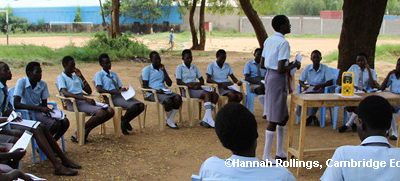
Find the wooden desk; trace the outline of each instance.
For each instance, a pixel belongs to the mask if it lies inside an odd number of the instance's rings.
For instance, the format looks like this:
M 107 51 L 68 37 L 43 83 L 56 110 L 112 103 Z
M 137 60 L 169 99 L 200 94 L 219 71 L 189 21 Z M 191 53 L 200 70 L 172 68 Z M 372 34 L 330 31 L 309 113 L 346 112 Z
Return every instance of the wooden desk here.
M 289 113 L 288 132 L 286 145 L 288 150 L 288 158 L 295 157 L 299 160 L 304 160 L 304 153 L 310 152 L 327 151 L 335 150 L 337 147 L 323 148 L 305 149 L 305 142 L 306 126 L 307 108 L 312 107 L 324 107 L 347 106 L 358 106 L 358 105 L 364 97 L 371 95 L 377 95 L 381 96 L 385 98 L 393 105 L 400 105 L 400 96 L 389 92 L 381 92 L 377 93 L 371 93 L 357 94 L 361 96 L 357 98 L 346 98 L 336 94 L 294 94 L 291 96 L 291 100 Z M 293 147 L 293 129 L 295 122 L 295 116 L 296 118 L 295 109 L 296 105 L 302 106 L 299 137 L 299 141 L 298 148 Z M 298 166 L 296 175 L 299 175 L 301 168 Z M 399 146 L 400 140 L 399 138 L 396 145 Z

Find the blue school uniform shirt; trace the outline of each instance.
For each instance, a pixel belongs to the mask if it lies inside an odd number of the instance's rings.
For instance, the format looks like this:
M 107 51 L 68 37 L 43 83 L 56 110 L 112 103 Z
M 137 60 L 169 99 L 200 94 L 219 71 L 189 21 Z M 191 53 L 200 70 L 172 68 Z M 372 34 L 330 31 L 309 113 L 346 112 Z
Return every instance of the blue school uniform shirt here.
M 220 67 L 219 67 L 216 61 L 213 62 L 208 65 L 207 72 L 207 74 L 211 76 L 211 79 L 219 83 L 226 82 L 230 82 L 228 78 L 229 78 L 229 76 L 233 74 L 233 71 L 231 67 L 228 63 L 224 63 L 221 69 Z
M 9 109 L 11 109 L 11 105 L 9 103 L 7 98 L 8 94 L 8 90 L 7 86 L 3 85 L 0 81 L 0 117 L 2 116 L 3 112 L 4 112 Z
M 103 89 L 109 91 L 121 88 L 122 86 L 122 82 L 116 73 L 111 71 L 108 74 L 106 71 L 102 70 L 96 73 L 94 78 L 95 86 L 101 86 L 102 88 Z
M 163 70 L 159 69 L 158 70 L 154 68 L 152 64 L 149 65 L 142 69 L 142 80 L 147 81 L 150 88 L 155 89 L 161 89 L 166 88 L 164 82 L 164 74 Z
M 42 100 L 50 98 L 49 97 L 49 93 L 47 85 L 44 81 L 39 81 L 35 87 L 36 88 L 32 88 L 32 86 L 30 82 L 28 77 L 23 77 L 25 78 L 20 78 L 17 82 L 14 91 L 14 96 L 18 96 L 21 97 L 21 103 L 29 105 L 33 105 L 37 106 L 41 104 Z
M 193 64 L 190 65 L 190 68 L 189 68 L 183 63 L 179 65 L 178 65 L 176 69 L 176 74 L 175 72 L 176 79 L 181 79 L 184 83 L 197 82 L 198 82 L 198 79 L 202 77 L 200 72 L 197 66 Z
M 361 70 L 361 69 L 357 64 L 353 64 L 348 70 L 349 72 L 353 72 L 354 74 L 354 84 L 355 86 L 361 88 L 366 89 L 370 88 L 368 86 L 368 82 L 369 78 L 368 71 L 366 68 L 363 70 Z M 377 75 L 374 69 L 369 69 L 371 70 L 372 78 L 372 79 L 376 81 L 377 79 Z
M 334 78 L 328 66 L 321 64 L 320 65 L 319 69 L 317 70 L 314 69 L 312 64 L 307 66 L 306 66 L 301 74 L 300 78 L 298 79 L 301 81 L 307 82 L 309 84 L 313 86 L 325 83 L 326 82 L 334 79 Z
M 275 34 L 269 37 L 265 40 L 262 55 L 265 59 L 264 62 L 264 66 L 268 69 L 278 70 L 278 62 L 281 60 L 289 60 L 290 56 L 290 47 L 288 42 L 284 37 L 284 35 L 278 32 L 275 32 Z M 285 63 L 288 64 L 288 62 Z
M 63 88 L 67 89 L 67 91 L 73 94 L 82 94 L 83 92 L 83 81 L 74 73 L 73 72 L 72 77 L 68 77 L 63 71 L 57 78 L 57 80 L 56 82 L 59 90 L 63 89 Z
M 391 75 L 390 73 L 389 79 L 387 84 L 388 88 L 390 85 L 390 92 L 398 94 L 400 94 L 400 79 L 397 78 L 395 74 L 396 73 L 392 73 Z
M 258 77 L 265 77 L 265 75 L 267 71 L 266 69 L 261 68 L 261 65 L 256 63 L 256 61 L 254 60 L 249 60 L 245 65 L 244 70 L 243 68 L 243 73 L 244 75 L 249 74 L 251 78 Z

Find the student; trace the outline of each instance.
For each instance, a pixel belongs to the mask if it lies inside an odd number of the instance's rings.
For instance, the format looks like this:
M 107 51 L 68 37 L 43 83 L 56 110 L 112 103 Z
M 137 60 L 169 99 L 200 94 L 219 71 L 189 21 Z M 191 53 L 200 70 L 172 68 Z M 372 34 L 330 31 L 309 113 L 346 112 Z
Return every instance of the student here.
M 24 109 L 29 110 L 29 114 L 31 114 L 37 121 L 41 122 L 41 125 L 47 128 L 54 137 L 55 140 L 58 140 L 68 129 L 70 124 L 67 118 L 62 119 L 52 118 L 50 114 L 53 111 L 47 105 L 47 100 L 49 97 L 49 93 L 48 88 L 46 82 L 42 81 L 42 70 L 39 62 L 29 62 L 26 67 L 26 73 L 27 77 L 21 78 L 17 81 L 16 86 L 14 92 L 14 105 L 15 109 Z
M 209 178 L 215 180 L 280 180 L 284 181 L 295 180 L 293 176 L 286 168 L 273 166 L 265 167 L 244 167 L 236 166 L 228 167 L 226 163 L 229 160 L 233 162 L 261 162 L 256 156 L 256 151 L 258 134 L 257 129 L 257 123 L 255 117 L 247 108 L 240 104 L 236 103 L 228 103 L 217 113 L 215 131 L 219 139 L 223 146 L 232 152 L 232 156 L 225 160 L 214 156 L 207 159 L 202 165 L 199 172 L 200 177 L 203 179 Z
M 215 127 L 215 123 L 212 114 L 213 109 L 215 109 L 215 105 L 218 101 L 218 94 L 214 91 L 211 92 L 203 90 L 201 86 L 205 85 L 204 84 L 204 80 L 199 70 L 195 64 L 192 64 L 192 53 L 190 49 L 186 49 L 182 51 L 182 57 L 183 63 L 177 66 L 176 71 L 176 79 L 178 85 L 186 85 L 189 89 L 189 93 L 191 98 L 201 98 L 204 102 L 205 113 L 201 122 L 200 121 L 200 125 L 207 128 Z
M 386 132 L 390 128 L 392 116 L 392 107 L 385 98 L 378 96 L 369 96 L 360 102 L 358 109 L 359 117 L 356 122 L 358 135 L 361 141 L 361 145 L 355 146 L 342 146 L 336 149 L 328 165 L 333 167 L 327 167 L 321 179 L 322 181 L 329 180 L 398 180 L 400 173 L 398 167 L 392 164 L 400 159 L 400 149 L 391 146 L 385 136 Z M 349 161 L 360 163 L 355 166 L 342 167 L 333 165 L 340 162 L 344 163 Z M 364 163 L 371 160 L 375 163 L 385 163 L 385 165 L 380 164 L 379 167 L 363 166 Z
M 81 169 L 81 166 L 75 163 L 66 156 L 62 151 L 53 137 L 50 133 L 49 130 L 40 125 L 36 129 L 19 125 L 10 124 L 11 130 L 4 129 L 0 130 L 1 135 L 2 134 L 10 135 L 14 136 L 19 135 L 18 138 L 22 135 L 24 130 L 32 132 L 35 139 L 39 147 L 44 153 L 53 165 L 55 169 L 54 172 L 55 175 L 60 175 L 71 176 L 79 174 L 75 169 Z M 0 123 L 7 121 L 7 118 L 12 111 L 13 111 L 12 107 L 8 102 L 7 98 L 8 94 L 6 90 L 7 90 L 7 81 L 12 79 L 12 75 L 10 69 L 6 63 L 0 61 L 0 87 L 3 91 L 0 91 Z M 61 164 L 57 159 L 57 156 L 61 160 Z M 28 121 L 27 119 L 23 121 Z
M 89 141 L 88 140 L 88 136 L 92 129 L 104 123 L 108 120 L 114 116 L 114 110 L 110 107 L 105 108 L 101 106 L 97 106 L 95 100 L 84 96 L 84 92 L 88 94 L 93 93 L 88 83 L 82 74 L 80 70 L 75 67 L 75 61 L 71 56 L 67 56 L 62 59 L 62 64 L 65 70 L 58 76 L 56 81 L 58 89 L 61 94 L 66 97 L 71 97 L 76 99 L 77 107 L 80 112 L 84 112 L 92 116 L 85 124 L 85 142 Z M 72 103 L 68 101 L 67 103 L 67 109 L 71 111 L 73 110 Z M 71 140 L 76 143 L 79 141 L 76 135 L 71 136 Z
M 262 81 L 264 78 L 266 73 L 266 69 L 263 67 L 261 67 L 261 61 L 262 55 L 261 57 L 262 52 L 262 48 L 256 48 L 254 52 L 254 59 L 247 62 L 244 67 L 243 72 L 246 81 L 250 83 L 250 91 L 256 94 L 262 106 L 264 108 L 265 90 L 264 83 L 263 85 Z M 265 112 L 264 110 L 263 117 L 265 117 Z
M 311 54 L 311 58 L 312 64 L 305 67 L 299 79 L 299 84 L 304 89 L 303 93 L 323 93 L 325 87 L 333 85 L 333 80 L 334 78 L 331 73 L 328 66 L 320 63 L 322 59 L 321 52 L 318 50 L 314 50 Z M 319 120 L 315 115 L 319 108 L 312 108 L 308 110 L 308 117 L 305 124 L 309 125 L 313 123 L 319 127 Z M 298 116 L 302 110 L 298 108 L 297 112 Z
M 377 75 L 375 71 L 375 70 L 370 68 L 367 62 L 368 56 L 364 53 L 359 53 L 356 58 L 356 64 L 352 65 L 348 70 L 348 72 L 353 72 L 354 74 L 354 84 L 356 92 L 369 92 L 374 89 L 379 88 L 379 84 L 377 82 Z M 347 112 L 351 112 L 350 117 L 346 124 L 339 128 L 338 131 L 341 133 L 345 132 L 351 126 L 353 131 L 356 131 L 356 127 L 353 122 L 357 119 L 357 111 L 356 107 L 346 107 Z
M 163 64 L 161 64 L 161 59 L 159 53 L 155 51 L 152 51 L 149 56 L 151 60 L 152 64 L 149 65 L 143 68 L 141 76 L 143 83 L 143 88 L 148 88 L 157 90 L 157 95 L 159 100 L 162 104 L 167 114 L 166 124 L 169 128 L 174 129 L 179 129 L 174 120 L 175 116 L 182 104 L 182 100 L 181 96 L 173 92 L 166 87 L 164 83 L 165 83 L 169 86 L 172 86 L 172 81 L 169 76 Z M 154 95 L 149 92 L 145 98 L 146 99 L 154 102 Z
M 380 90 L 384 91 L 387 87 L 390 87 L 389 91 L 396 94 L 400 94 L 400 57 L 397 61 L 395 69 L 389 72 L 387 76 L 381 85 Z M 395 116 L 400 114 L 400 105 L 398 105 L 394 107 L 394 111 L 393 118 L 391 124 L 391 134 L 389 137 L 390 140 L 397 140 L 398 133 L 397 120 L 397 116 Z
M 218 86 L 218 90 L 220 95 L 229 97 L 228 98 L 228 102 L 239 102 L 243 99 L 243 95 L 239 92 L 228 88 L 228 86 L 234 85 L 233 84 L 228 78 L 229 77 L 231 78 L 233 82 L 240 86 L 242 85 L 242 82 L 236 78 L 231 67 L 228 63 L 225 63 L 226 58 L 226 54 L 225 50 L 221 49 L 217 51 L 216 56 L 217 60 L 216 61 L 209 64 L 207 70 L 207 83 L 211 83 L 219 85 Z
M 102 68 L 102 70 L 96 73 L 94 79 L 96 88 L 99 93 L 107 93 L 111 94 L 112 100 L 115 106 L 121 107 L 127 110 L 125 114 L 121 119 L 121 130 L 124 135 L 128 135 L 130 133 L 127 131 L 132 131 L 133 129 L 130 123 L 134 118 L 138 116 L 143 112 L 144 108 L 144 104 L 138 100 L 134 98 L 127 100 L 124 99 L 121 94 L 122 91 L 127 91 L 128 88 L 122 87 L 122 82 L 116 73 L 111 71 L 111 61 L 108 54 L 101 54 L 99 57 L 99 63 Z
M 167 43 L 171 46 L 166 50 L 173 50 L 174 46 L 174 29 L 172 28 L 170 29 L 169 38 L 169 43 Z
M 284 15 L 277 15 L 272 20 L 272 26 L 276 32 L 275 34 L 267 38 L 264 43 L 264 47 L 262 55 L 265 59 L 263 65 L 268 69 L 265 78 L 265 95 L 267 98 L 265 102 L 265 107 L 268 124 L 265 134 L 265 143 L 263 160 L 275 161 L 269 156 L 271 150 L 273 138 L 275 133 L 276 128 L 278 128 L 277 133 L 277 149 L 275 158 L 278 159 L 286 160 L 286 154 L 283 149 L 284 129 L 288 119 L 288 113 L 287 102 L 288 90 L 287 77 L 290 71 L 295 68 L 299 69 L 301 65 L 299 61 L 289 62 L 290 54 L 290 49 L 288 41 L 284 37 L 285 34 L 290 33 L 291 26 L 288 18 Z

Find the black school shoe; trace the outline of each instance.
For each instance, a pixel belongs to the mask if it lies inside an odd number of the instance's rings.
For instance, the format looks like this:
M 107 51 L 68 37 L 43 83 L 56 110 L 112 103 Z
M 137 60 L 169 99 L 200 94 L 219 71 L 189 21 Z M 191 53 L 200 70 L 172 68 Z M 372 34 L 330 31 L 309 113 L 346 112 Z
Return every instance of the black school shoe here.
M 166 124 L 166 126 L 172 129 L 176 129 L 175 130 L 179 129 L 178 125 L 175 123 L 175 127 L 171 127 L 170 125 Z
M 316 126 L 319 126 L 320 124 L 318 118 L 315 116 L 309 116 L 306 120 L 306 126 L 310 126 L 312 124 Z
M 287 157 L 283 157 L 275 156 L 275 160 L 279 160 L 286 161 L 287 159 Z
M 212 128 L 207 122 L 203 121 L 201 121 L 200 124 L 202 127 L 208 128 Z
M 397 137 L 394 135 L 392 135 L 388 138 L 391 140 L 397 140 Z
M 123 122 L 121 122 L 121 130 L 124 135 L 129 135 L 128 129 L 129 130 L 127 125 L 129 125 L 129 123 Z
M 348 128 L 346 125 L 344 125 L 338 128 L 338 132 L 341 133 L 345 132 Z
M 351 128 L 353 132 L 357 132 L 357 126 L 354 122 L 351 126 Z

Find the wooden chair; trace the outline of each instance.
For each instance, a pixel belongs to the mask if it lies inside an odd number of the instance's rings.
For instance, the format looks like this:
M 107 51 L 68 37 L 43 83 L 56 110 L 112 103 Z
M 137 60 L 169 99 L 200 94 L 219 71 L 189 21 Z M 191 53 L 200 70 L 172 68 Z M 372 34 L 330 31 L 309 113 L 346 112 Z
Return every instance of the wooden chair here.
M 185 85 L 177 85 L 176 88 L 176 92 L 180 93 L 180 94 L 182 98 L 183 102 L 187 102 L 187 108 L 189 120 L 190 127 L 192 127 L 195 119 L 194 118 L 194 114 L 193 110 L 197 104 L 198 108 L 198 120 L 201 120 L 201 116 L 203 100 L 198 98 L 191 98 L 190 96 L 188 87 Z M 181 113 L 180 113 L 180 121 L 182 121 L 181 114 Z M 181 110 L 183 109 L 180 109 L 180 112 L 182 111 Z M 182 94 L 183 92 L 184 94 L 184 95 Z
M 228 102 L 228 98 L 227 96 L 223 96 L 219 93 L 218 89 L 218 85 L 217 84 L 207 83 L 206 85 L 214 88 L 219 96 L 219 100 L 218 101 L 217 107 L 216 109 L 218 110 L 224 105 Z M 245 105 L 246 101 L 246 95 L 243 88 L 243 83 L 240 87 L 239 85 L 240 92 L 244 95 L 243 96 L 241 103 L 241 104 Z

